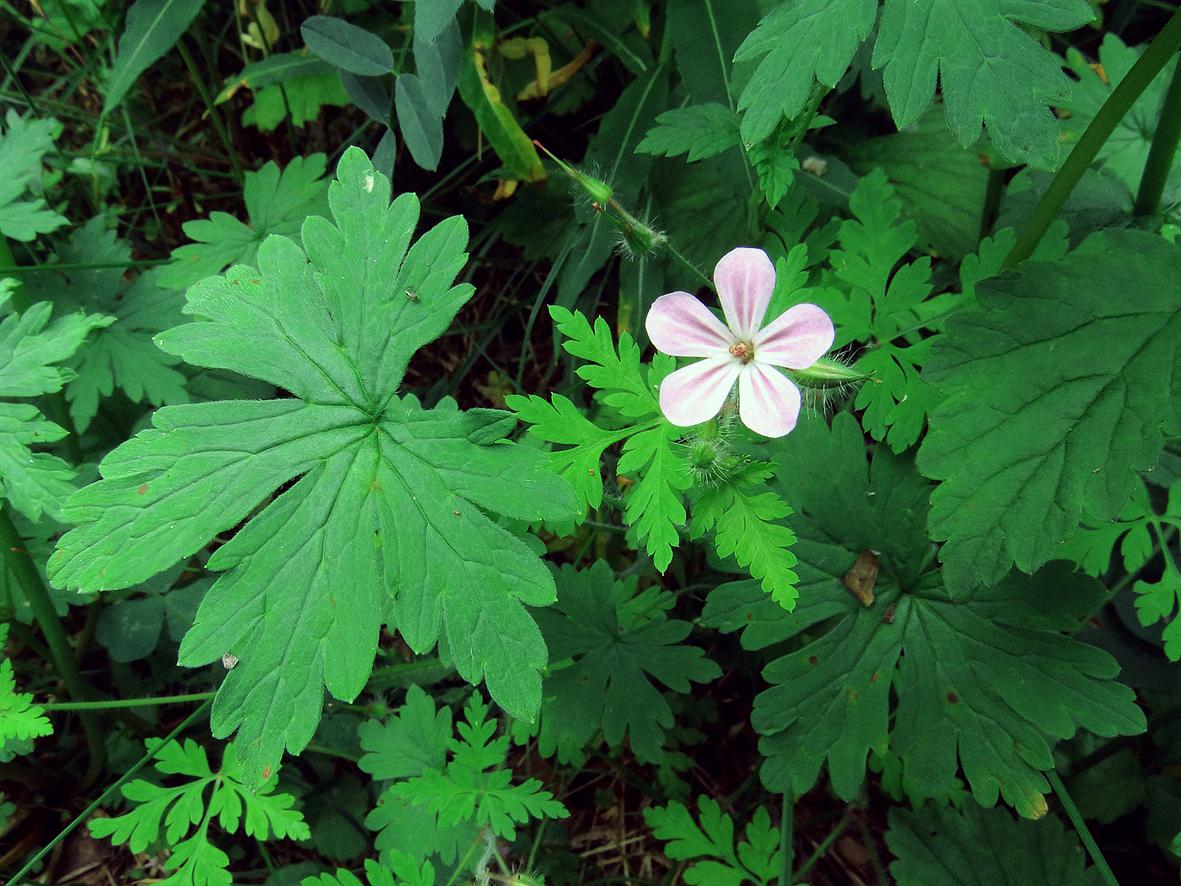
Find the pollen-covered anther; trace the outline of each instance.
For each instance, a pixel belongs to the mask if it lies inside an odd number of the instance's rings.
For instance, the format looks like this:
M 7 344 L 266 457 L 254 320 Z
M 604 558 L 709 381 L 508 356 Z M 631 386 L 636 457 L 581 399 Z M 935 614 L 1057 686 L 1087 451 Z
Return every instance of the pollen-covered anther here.
M 754 353 L 754 348 L 752 343 L 740 341 L 733 344 L 729 347 L 729 351 L 730 355 L 739 359 L 744 363 L 746 363 L 753 359 Z

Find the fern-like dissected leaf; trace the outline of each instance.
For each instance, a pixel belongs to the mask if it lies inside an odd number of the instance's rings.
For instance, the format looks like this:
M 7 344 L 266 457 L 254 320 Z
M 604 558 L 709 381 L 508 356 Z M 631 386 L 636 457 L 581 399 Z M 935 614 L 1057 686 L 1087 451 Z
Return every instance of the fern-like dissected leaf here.
M 53 148 L 53 137 L 58 128 L 58 121 L 51 119 L 33 119 L 22 117 L 10 108 L 0 131 L 0 170 L 4 170 L 0 182 L 0 236 L 26 242 L 34 240 L 39 234 L 52 232 L 68 222 L 65 217 L 48 208 L 43 198 L 29 193 L 31 187 L 37 185 L 42 171 L 42 157 Z
M 244 223 L 226 212 L 213 212 L 209 218 L 186 222 L 183 226 L 184 233 L 196 242 L 184 245 L 173 251 L 170 264 L 162 270 L 158 281 L 161 286 L 182 290 L 208 276 L 220 273 L 235 263 L 253 264 L 263 240 L 274 233 L 297 239 L 306 216 L 325 212 L 328 182 L 325 178 L 326 159 L 323 153 L 294 158 L 282 169 L 271 161 L 256 172 L 246 172 L 243 198 L 249 223 Z
M 159 336 L 162 347 L 196 365 L 234 370 L 292 392 L 292 399 L 217 402 L 163 408 L 154 414 L 152 427 L 116 449 L 101 464 L 103 479 L 75 495 L 65 515 L 81 525 L 62 538 L 48 568 L 57 586 L 95 590 L 130 586 L 190 555 L 267 504 L 209 559 L 209 568 L 225 572 L 205 598 L 179 652 L 181 665 L 200 666 L 232 653 L 240 662 L 220 687 L 211 723 L 217 737 L 238 731 L 237 747 L 249 779 L 258 783 L 277 767 L 284 748 L 296 753 L 309 742 L 320 716 L 324 688 L 342 700 L 355 698 L 370 673 L 383 613 L 391 612 L 410 647 L 426 652 L 445 634 L 447 650 L 462 677 L 486 682 L 495 701 L 524 718 L 538 709 L 545 646 L 524 605 L 545 605 L 555 598 L 552 576 L 527 545 L 487 516 L 485 510 L 524 520 L 570 520 L 577 506 L 569 486 L 550 472 L 541 453 L 502 442 L 514 423 L 512 415 L 492 410 L 461 412 L 451 400 L 429 410 L 397 391 L 413 351 L 442 333 L 473 289 L 452 282 L 465 260 L 466 227 L 461 218 L 446 219 L 411 245 L 419 207 L 413 194 L 390 203 L 390 185 L 358 148 L 344 154 L 328 196 L 334 220 L 311 216 L 302 227 L 303 249 L 284 237 L 270 236 L 258 251 L 259 270 L 242 265 L 189 289 L 187 311 L 200 319 Z
M 636 148 L 636 152 L 662 156 L 675 156 L 686 154 L 686 161 L 693 162 L 717 155 L 740 143 L 739 120 L 734 111 L 719 103 L 706 103 L 666 111 L 657 118 L 657 125 L 650 130 Z
M 406 702 L 385 725 L 370 721 L 361 727 L 362 746 L 366 751 L 360 766 L 381 779 L 394 779 L 366 821 L 369 827 L 381 830 L 377 842 L 384 863 L 392 866 L 400 857 L 408 856 L 418 863 L 435 855 L 449 865 L 478 838 L 485 827 L 498 838 L 514 840 L 517 826 L 532 819 L 565 818 L 569 813 L 535 778 L 514 784 L 512 771 L 506 767 L 509 737 L 495 737 L 497 722 L 488 718 L 489 707 L 477 693 L 472 696 L 457 727 L 458 737 L 451 736 L 449 709 L 435 710 L 434 700 L 415 687 L 408 693 Z
M 220 886 L 231 883 L 228 856 L 209 840 L 209 828 L 214 819 L 227 833 L 235 833 L 241 828 L 246 835 L 261 841 L 280 838 L 307 839 L 311 833 L 300 812 L 294 808 L 294 798 L 287 793 L 276 793 L 274 776 L 256 790 L 247 787 L 233 746 L 227 746 L 219 772 L 210 768 L 204 747 L 187 738 L 183 743 L 172 741 L 159 748 L 154 766 L 161 776 L 180 776 L 187 780 L 171 786 L 140 779 L 132 781 L 122 787 L 123 796 L 133 805 L 126 813 L 113 817 L 92 819 L 89 825 L 91 836 L 127 846 L 132 853 L 141 853 L 162 836 L 173 851 L 164 868 L 173 872 L 164 882 L 176 885 Z
M 765 807 L 758 807 L 746 828 L 743 839 L 735 845 L 733 819 L 722 811 L 715 800 L 707 796 L 700 796 L 697 802 L 699 813 L 697 822 L 683 803 L 674 802 L 662 807 L 652 807 L 644 810 L 644 817 L 656 838 L 667 842 L 665 852 L 672 860 L 693 862 L 684 869 L 684 882 L 698 886 L 741 886 L 748 883 L 764 886 L 777 881 L 781 869 L 779 845 L 779 829 L 771 824 L 770 816 Z
M 64 388 L 72 419 L 79 432 L 85 431 L 99 410 L 99 403 L 118 387 L 132 402 L 147 402 L 154 406 L 188 402 L 184 376 L 176 367 L 180 359 L 159 349 L 152 337 L 182 321 L 182 295 L 159 287 L 157 270 L 148 271 L 129 283 L 125 277 L 126 266 L 131 265 L 131 247 L 116 238 L 105 217 L 98 216 L 72 231 L 68 242 L 56 251 L 57 262 L 70 265 L 110 265 L 104 268 L 82 268 L 53 271 L 51 264 L 46 271 L 28 275 L 26 284 L 29 295 L 53 302 L 59 315 L 80 310 L 113 317 L 113 322 L 95 333 L 70 363 L 76 374 Z
M 697 647 L 683 643 L 692 628 L 688 622 L 667 618 L 664 612 L 674 601 L 664 592 L 636 594 L 636 580 L 617 581 L 609 565 L 601 560 L 585 571 L 566 566 L 558 572 L 558 601 L 553 607 L 536 613 L 554 660 L 571 660 L 571 664 L 554 670 L 546 677 L 540 726 L 543 752 L 562 751 L 564 757 L 601 741 L 615 748 L 627 738 L 634 754 L 644 762 L 661 762 L 667 733 L 674 723 L 673 713 L 657 683 L 676 693 L 688 693 L 691 682 L 706 683 L 720 676 L 720 669 Z
M 776 482 L 796 513 L 786 519 L 799 538 L 795 547 L 804 594 L 795 612 L 784 613 L 749 583 L 714 592 L 724 596 L 706 614 L 707 621 L 731 630 L 747 626 L 746 646 L 763 645 L 808 633 L 804 645 L 769 664 L 763 675 L 773 686 L 757 697 L 751 723 L 762 733 L 763 779 L 769 788 L 798 795 L 813 786 L 825 762 L 836 794 L 851 799 L 862 785 L 868 752 L 890 750 L 901 758 L 905 789 L 916 799 L 948 795 L 961 766 L 977 801 L 992 806 L 999 794 L 1025 816 L 1045 814 L 1048 784 L 1042 773 L 1053 765 L 1051 744 L 1084 728 L 1099 735 L 1135 734 L 1145 726 L 1131 690 L 1114 680 L 1119 668 L 1110 655 L 1060 632 L 1074 628 L 1103 592 L 1095 582 L 1067 583 L 1058 569 L 1024 580 L 1013 579 L 963 600 L 950 597 L 929 562 L 925 521 L 929 488 L 908 462 L 879 449 L 867 471 L 863 434 L 852 416 L 839 414 L 831 431 L 818 424 L 805 424 L 776 445 Z M 850 592 L 843 581 L 865 551 L 876 552 L 878 567 L 871 602 Z M 1090 602 L 1080 608 L 1079 593 Z
M 4 658 L 0 661 L 0 747 L 11 741 L 24 741 L 52 734 L 53 728 L 42 708 L 34 704 L 32 694 L 16 692 L 14 671 L 11 660 Z M 0 656 L 7 640 L 8 624 L 0 624 Z
M 367 858 L 364 865 L 365 882 L 348 870 L 339 869 L 333 874 L 323 874 L 302 879 L 300 886 L 436 886 L 437 882 L 434 867 L 430 862 L 418 862 L 409 853 L 390 853 L 384 865 Z
M 12 400 L 57 392 L 75 376 L 60 365 L 72 357 L 92 330 L 109 325 L 114 319 L 103 315 L 68 314 L 50 323 L 52 304 L 39 301 L 22 314 L 12 314 L 0 321 L 0 496 L 7 498 L 14 508 L 34 522 L 44 514 L 60 520 L 62 503 L 75 489 L 72 481 L 76 473 L 73 467 L 51 454 L 33 451 L 31 447 L 60 440 L 67 434 L 66 429 L 46 419 L 34 405 Z

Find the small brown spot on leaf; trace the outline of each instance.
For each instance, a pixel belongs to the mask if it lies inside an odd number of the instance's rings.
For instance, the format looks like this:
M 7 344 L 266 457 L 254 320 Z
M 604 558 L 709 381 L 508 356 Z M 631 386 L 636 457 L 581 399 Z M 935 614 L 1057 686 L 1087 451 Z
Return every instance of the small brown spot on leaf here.
M 842 580 L 845 587 L 866 607 L 872 605 L 874 601 L 874 587 L 878 571 L 879 560 L 877 554 L 871 550 L 865 550 L 859 555 L 854 563 Z
M 745 617 L 746 621 L 751 622 L 753 621 L 754 617 L 753 613 L 751 612 L 746 612 Z
M 879 678 L 879 674 L 876 672 L 871 675 L 870 681 L 871 683 L 875 683 L 877 682 Z
M 272 771 L 270 765 L 265 765 L 262 771 L 262 778 L 265 782 L 265 780 L 269 779 Z
M 857 702 L 859 699 L 859 693 L 855 690 L 848 690 L 847 696 L 850 702 Z
M 148 490 L 148 484 L 142 484 L 137 488 L 137 492 L 140 496 L 146 494 Z
M 808 660 L 809 665 L 815 666 L 819 661 L 816 655 L 811 655 Z
M 452 512 L 454 516 L 460 516 L 461 512 L 458 510 L 453 510 L 453 512 Z
M 947 698 L 948 702 L 952 704 L 958 704 L 958 696 L 953 692 L 947 692 Z
M 887 608 L 885 614 L 883 615 L 882 622 L 886 624 L 893 624 L 895 616 L 895 608 L 894 604 L 890 604 Z

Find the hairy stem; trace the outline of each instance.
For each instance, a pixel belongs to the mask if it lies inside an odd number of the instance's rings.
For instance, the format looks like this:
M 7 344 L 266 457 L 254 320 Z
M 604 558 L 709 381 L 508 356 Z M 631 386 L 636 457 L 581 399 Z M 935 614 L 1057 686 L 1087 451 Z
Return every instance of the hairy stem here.
M 1005 266 L 1011 268 L 1030 258 L 1076 185 L 1126 113 L 1181 46 L 1181 10 L 1177 10 L 1171 18 L 1103 104 L 1054 178 L 1006 259 Z
M 81 672 L 61 621 L 58 616 L 48 591 L 6 508 L 0 508 L 0 553 L 26 598 L 48 646 L 52 661 L 72 698 L 79 700 L 93 698 L 96 693 Z M 82 783 L 88 786 L 96 779 L 105 761 L 105 747 L 99 722 L 91 712 L 79 714 L 89 751 L 89 766 Z
M 1134 214 L 1138 216 L 1152 216 L 1159 212 L 1162 197 L 1174 160 L 1181 137 L 1181 61 L 1174 70 L 1141 179 L 1134 207 Z
M 154 697 L 148 697 L 125 699 L 115 699 L 86 702 L 52 703 L 38 705 L 46 711 L 82 711 L 116 709 L 185 703 L 210 699 L 216 695 L 215 691 Z
M 780 871 L 778 879 L 778 886 L 792 886 L 792 869 L 794 865 L 794 801 L 790 790 L 782 794 L 782 801 L 780 831 Z

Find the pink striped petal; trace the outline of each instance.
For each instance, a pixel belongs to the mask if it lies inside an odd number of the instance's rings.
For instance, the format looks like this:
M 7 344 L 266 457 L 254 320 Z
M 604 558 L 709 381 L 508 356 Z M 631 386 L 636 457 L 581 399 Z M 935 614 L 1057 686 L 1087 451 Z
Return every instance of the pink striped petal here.
M 745 364 L 739 378 L 739 412 L 742 422 L 751 430 L 766 437 L 777 438 L 788 434 L 796 425 L 801 406 L 801 394 L 795 385 L 776 369 L 756 363 Z
M 650 340 L 657 350 L 673 356 L 696 357 L 720 356 L 727 353 L 729 346 L 736 341 L 730 332 L 700 300 L 686 292 L 675 292 L 660 296 L 653 304 L 646 317 L 646 329 Z
M 748 340 L 758 329 L 762 322 L 775 285 L 775 269 L 766 253 L 762 249 L 741 247 L 729 251 L 716 265 L 713 277 L 729 327 L 739 339 Z
M 709 420 L 718 414 L 732 388 L 741 368 L 740 361 L 728 356 L 705 359 L 675 371 L 665 378 L 660 386 L 659 397 L 661 410 L 672 424 L 683 427 L 693 426 Z
M 812 365 L 831 348 L 835 337 L 834 325 L 828 315 L 815 304 L 799 304 L 790 308 L 755 335 L 753 339 L 755 358 L 758 362 L 795 369 L 804 369 Z

